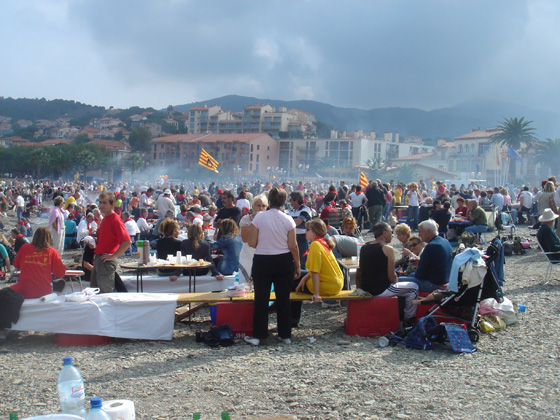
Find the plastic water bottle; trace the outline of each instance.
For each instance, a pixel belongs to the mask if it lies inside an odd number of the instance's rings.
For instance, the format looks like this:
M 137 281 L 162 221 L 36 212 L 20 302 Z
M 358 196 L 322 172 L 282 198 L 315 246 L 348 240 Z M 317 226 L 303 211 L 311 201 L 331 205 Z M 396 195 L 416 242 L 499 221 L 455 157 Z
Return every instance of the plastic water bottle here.
M 85 420 L 111 420 L 111 418 L 102 408 L 102 398 L 98 397 L 94 397 L 90 399 L 91 410 L 87 416 Z
M 145 241 L 139 240 L 136 242 L 138 257 L 138 264 L 141 265 L 143 264 L 144 258 L 144 254 L 143 242 Z
M 63 367 L 58 377 L 58 389 L 62 413 L 76 415 L 85 419 L 87 413 L 85 407 L 85 390 L 82 377 L 78 370 L 72 364 L 72 357 L 63 357 Z

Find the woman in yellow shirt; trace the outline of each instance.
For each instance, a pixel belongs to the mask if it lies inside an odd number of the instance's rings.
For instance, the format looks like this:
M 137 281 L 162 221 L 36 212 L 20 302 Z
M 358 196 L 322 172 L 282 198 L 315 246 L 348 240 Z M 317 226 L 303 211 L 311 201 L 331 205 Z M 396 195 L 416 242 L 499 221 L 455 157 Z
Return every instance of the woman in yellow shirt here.
M 310 244 L 308 252 L 306 266 L 308 273 L 303 276 L 296 287 L 295 292 L 313 293 L 312 302 L 322 302 L 321 296 L 332 296 L 338 294 L 343 288 L 344 280 L 342 272 L 332 251 L 335 245 L 331 239 L 325 237 L 327 234 L 327 227 L 319 218 L 306 222 L 306 237 Z M 301 314 L 302 302 L 292 302 L 292 325 L 298 325 Z

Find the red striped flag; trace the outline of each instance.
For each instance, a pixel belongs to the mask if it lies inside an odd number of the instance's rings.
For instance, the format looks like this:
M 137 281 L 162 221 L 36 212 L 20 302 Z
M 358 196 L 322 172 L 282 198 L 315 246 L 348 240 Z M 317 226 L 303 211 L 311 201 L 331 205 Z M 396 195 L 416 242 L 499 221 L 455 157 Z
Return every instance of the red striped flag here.
M 219 162 L 215 159 L 203 149 L 202 148 L 201 153 L 199 159 L 199 164 L 204 167 L 218 173 L 217 166 L 218 168 Z
M 361 172 L 360 175 L 359 186 L 363 187 L 361 188 L 363 189 L 368 186 L 368 182 L 367 178 L 363 172 Z

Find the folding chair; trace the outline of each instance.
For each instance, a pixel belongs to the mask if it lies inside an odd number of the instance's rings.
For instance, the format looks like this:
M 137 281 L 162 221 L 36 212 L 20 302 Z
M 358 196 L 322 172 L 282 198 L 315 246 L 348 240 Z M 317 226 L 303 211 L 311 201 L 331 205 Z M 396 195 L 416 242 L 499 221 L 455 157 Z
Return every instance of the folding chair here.
M 536 237 L 538 245 L 547 259 L 548 265 L 547 263 L 547 268 L 545 274 L 545 280 L 544 285 L 548 284 L 552 279 L 552 272 L 553 266 L 560 265 L 560 252 L 545 252 L 537 237 Z

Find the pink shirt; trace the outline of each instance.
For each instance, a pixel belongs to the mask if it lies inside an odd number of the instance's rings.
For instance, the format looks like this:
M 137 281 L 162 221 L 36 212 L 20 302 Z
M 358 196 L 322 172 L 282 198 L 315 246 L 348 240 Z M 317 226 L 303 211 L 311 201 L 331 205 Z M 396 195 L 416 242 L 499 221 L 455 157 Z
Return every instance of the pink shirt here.
M 288 232 L 296 227 L 295 222 L 292 217 L 277 209 L 268 209 L 270 210 L 258 213 L 253 220 L 252 224 L 259 229 L 257 246 L 255 252 L 256 255 L 277 255 L 290 252 L 288 244 Z

